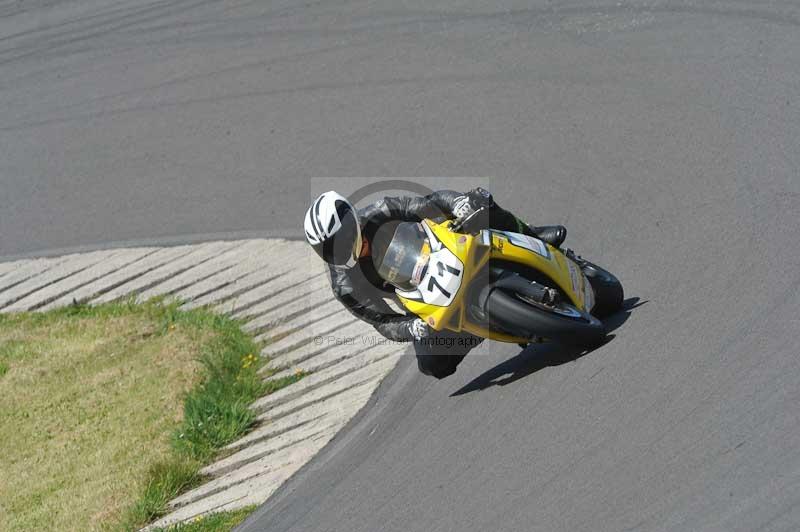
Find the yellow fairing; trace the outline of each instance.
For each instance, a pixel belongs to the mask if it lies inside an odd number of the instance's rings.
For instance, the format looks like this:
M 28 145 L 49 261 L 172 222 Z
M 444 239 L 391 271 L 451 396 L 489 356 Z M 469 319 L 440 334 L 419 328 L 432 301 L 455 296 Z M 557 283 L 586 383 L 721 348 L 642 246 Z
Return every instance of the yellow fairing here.
M 523 235 L 493 231 L 485 231 L 475 236 L 450 231 L 450 220 L 439 224 L 425 219 L 426 226 L 439 242 L 461 261 L 463 268 L 461 283 L 448 306 L 440 306 L 397 295 L 406 308 L 426 321 L 435 330 L 465 331 L 482 337 L 504 342 L 521 343 L 529 340 L 489 330 L 468 319 L 464 297 L 475 275 L 484 268 L 489 260 L 515 262 L 535 268 L 552 279 L 580 310 L 585 310 L 584 289 L 585 278 L 579 268 L 556 248 L 537 240 L 533 241 Z
M 567 258 L 556 248 L 538 240 L 546 251 L 546 256 L 514 243 L 512 238 L 506 234 L 492 231 L 492 259 L 509 261 L 524 264 L 532 267 L 543 273 L 557 284 L 579 310 L 585 310 L 584 289 L 585 277 L 576 264 Z M 527 240 L 523 235 L 513 235 L 518 239 Z

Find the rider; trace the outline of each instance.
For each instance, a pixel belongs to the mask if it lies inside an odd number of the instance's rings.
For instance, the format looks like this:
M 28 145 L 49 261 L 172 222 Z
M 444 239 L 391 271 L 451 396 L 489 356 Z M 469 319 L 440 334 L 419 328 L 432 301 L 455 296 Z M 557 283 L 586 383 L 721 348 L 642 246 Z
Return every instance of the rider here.
M 454 373 L 457 366 L 470 350 L 483 340 L 479 337 L 466 333 L 433 330 L 421 319 L 413 315 L 397 314 L 383 299 L 393 297 L 394 290 L 378 273 L 372 257 L 380 252 L 391 237 L 397 224 L 401 222 L 418 222 L 426 218 L 442 221 L 446 219 L 462 220 L 482 207 L 488 215 L 487 226 L 493 229 L 517 232 L 536 237 L 557 247 L 561 245 L 566 237 L 566 228 L 560 225 L 535 227 L 528 225 L 496 204 L 488 191 L 480 187 L 463 194 L 447 190 L 437 191 L 423 197 L 387 197 L 358 210 L 343 196 L 333 191 L 323 193 L 312 204 L 306 213 L 304 227 L 307 240 L 318 255 L 329 265 L 331 286 L 335 297 L 355 316 L 371 325 L 386 338 L 396 341 L 413 341 L 419 369 L 423 373 L 441 379 Z

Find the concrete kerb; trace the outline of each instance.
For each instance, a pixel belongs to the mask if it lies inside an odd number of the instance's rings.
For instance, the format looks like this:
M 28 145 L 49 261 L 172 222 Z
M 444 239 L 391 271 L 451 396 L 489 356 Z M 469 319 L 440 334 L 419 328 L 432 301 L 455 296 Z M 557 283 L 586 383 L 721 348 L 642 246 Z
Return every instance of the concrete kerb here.
M 265 346 L 261 352 L 262 356 L 272 357 L 290 351 L 310 342 L 314 341 L 315 338 L 330 334 L 337 330 L 341 327 L 354 322 L 356 318 L 345 311 L 337 313 L 324 320 L 316 322 L 300 330 L 291 333 Z M 256 340 L 262 342 L 267 342 L 272 339 L 272 335 L 268 332 L 263 334 L 256 336 Z
M 323 274 L 316 274 L 310 277 L 302 272 L 298 272 L 284 279 L 280 288 L 267 293 L 252 304 L 242 307 L 234 313 L 233 317 L 247 321 L 249 325 L 260 325 L 269 326 L 275 318 L 290 313 L 293 304 L 295 308 L 301 308 L 310 299 L 319 300 L 321 296 L 329 299 L 331 297 L 327 279 Z M 328 293 L 323 292 L 327 289 Z
M 303 345 L 291 351 L 272 357 L 260 372 L 265 373 L 269 371 L 290 369 L 310 360 L 322 356 L 330 357 L 331 361 L 336 361 L 338 355 L 342 358 L 356 354 L 370 346 L 368 339 L 375 332 L 373 327 L 361 321 L 356 321 L 346 326 L 341 328 L 333 335 L 315 337 L 312 342 Z
M 327 434 L 334 435 L 332 430 L 321 430 L 308 435 L 305 439 L 297 441 L 281 449 L 248 463 L 246 467 L 235 469 L 208 482 L 176 498 L 170 502 L 170 507 L 178 508 L 215 494 L 258 476 L 277 471 L 303 457 L 307 457 L 309 453 L 316 449 L 308 449 L 307 440 Z
M 279 418 L 296 412 L 302 409 L 324 401 L 358 386 L 366 382 L 383 377 L 398 361 L 399 357 L 386 357 L 373 363 L 368 364 L 358 369 L 340 376 L 339 378 L 323 386 L 315 388 L 286 402 L 281 403 L 259 414 L 257 420 L 262 421 L 275 420 Z M 258 410 L 258 406 L 253 405 L 253 409 Z M 301 384 L 302 380 L 295 384 Z
M 403 347 L 393 344 L 379 344 L 375 345 L 364 345 L 349 351 L 345 349 L 327 349 L 320 354 L 273 374 L 270 378 L 275 379 L 283 378 L 299 372 L 314 374 L 318 373 L 369 350 L 372 356 L 376 356 L 383 352 L 394 353 L 399 353 L 404 351 Z
M 0 263 L 0 283 L 2 283 L 4 276 L 17 268 L 26 261 L 23 260 L 19 260 L 17 261 L 13 261 L 4 263 Z
M 18 264 L 4 275 L 2 279 L 2 286 L 0 286 L 0 295 L 8 291 L 18 285 L 62 263 L 70 260 L 73 256 L 60 257 L 43 259 L 34 259 L 26 263 Z
M 262 420 L 262 424 L 238 440 L 227 445 L 223 450 L 235 452 L 252 444 L 270 439 L 311 422 L 318 420 L 330 415 L 335 416 L 346 416 L 355 408 L 360 408 L 361 400 L 366 401 L 372 390 L 370 386 L 371 382 L 367 381 L 361 385 L 351 388 L 350 393 L 336 395 L 321 403 L 315 405 L 311 408 L 302 409 L 276 420 Z M 366 398 L 361 396 L 366 393 Z
M 48 310 L 59 307 L 72 302 L 71 298 L 75 291 L 139 260 L 155 252 L 154 248 L 144 248 L 135 250 L 122 250 L 118 253 L 114 253 L 106 259 L 80 272 L 62 280 L 54 283 L 16 302 L 12 307 L 18 308 L 22 310 Z
M 181 246 L 179 247 L 157 250 L 151 253 L 147 253 L 138 259 L 110 273 L 105 274 L 85 285 L 81 286 L 46 305 L 41 310 L 48 310 L 69 304 L 75 301 L 81 303 L 87 302 L 91 299 L 122 286 L 146 273 L 163 265 L 176 258 L 188 253 L 190 246 Z
M 259 413 L 274 409 L 286 403 L 334 382 L 338 379 L 385 358 L 395 351 L 394 346 L 390 346 L 391 349 L 385 349 L 376 348 L 366 350 L 329 367 L 317 373 L 310 374 L 299 382 L 257 400 L 251 405 L 251 409 Z
M 107 256 L 109 252 L 94 252 L 78 257 L 73 257 L 49 268 L 0 293 L 0 309 L 8 307 L 28 296 L 42 290 L 55 283 L 68 278 L 73 275 L 93 266 Z M 24 310 L 23 307 L 9 310 Z
M 296 443 L 330 428 L 338 428 L 345 422 L 340 419 L 327 416 L 300 426 L 294 430 L 286 432 L 273 438 L 253 444 L 202 469 L 201 474 L 214 477 L 219 477 L 244 465 Z
M 233 270 L 226 270 L 205 279 L 179 291 L 178 296 L 184 303 L 183 307 L 187 309 L 219 302 L 231 298 L 268 281 L 273 280 L 290 271 L 291 267 L 285 264 L 279 264 L 269 268 L 264 268 L 264 258 L 269 253 L 279 255 L 289 248 L 289 241 L 281 241 L 274 244 L 266 240 L 256 240 L 254 244 L 254 249 L 239 262 Z
M 160 284 L 139 293 L 138 299 L 145 300 L 158 295 L 173 294 L 187 287 L 229 270 L 242 262 L 242 257 L 247 257 L 260 242 L 245 242 L 230 247 L 219 254 L 200 264 L 195 268 L 186 270 L 170 277 Z
M 282 484 L 321 449 L 333 438 L 333 434 L 324 434 L 306 440 L 304 446 L 292 455 L 287 455 L 285 462 L 276 469 L 266 469 L 260 473 L 209 494 L 205 494 L 197 500 L 177 509 L 172 513 L 153 523 L 147 530 L 157 527 L 164 527 L 181 521 L 185 521 L 204 515 L 243 507 L 252 504 L 261 504 Z
M 328 299 L 315 302 L 311 302 L 310 306 L 303 305 L 302 308 L 293 310 L 287 315 L 292 317 L 288 318 L 279 319 L 266 328 L 266 332 L 273 337 L 281 337 L 295 330 L 307 327 L 312 324 L 335 314 L 343 311 L 344 309 L 340 302 L 333 299 Z
M 271 308 L 275 305 L 270 300 L 282 293 L 291 291 L 297 285 L 309 279 L 308 273 L 296 270 L 290 270 L 274 281 L 266 282 L 238 295 L 234 298 L 229 298 L 215 308 L 220 312 L 229 314 L 233 317 L 245 321 L 250 317 L 264 311 L 264 307 Z M 298 293 L 294 292 L 296 298 Z
M 92 299 L 94 303 L 110 302 L 134 294 L 139 294 L 159 284 L 188 270 L 194 269 L 225 251 L 240 244 L 236 242 L 213 242 L 195 247 L 183 256 L 163 264 L 157 266 L 125 284 L 108 291 L 101 295 Z
M 265 286 L 269 286 L 273 283 L 282 282 L 282 278 L 290 272 L 267 270 L 260 268 L 233 279 L 227 277 L 222 284 L 211 289 L 204 288 L 202 292 L 183 305 L 182 308 L 189 309 L 204 306 L 213 306 L 215 311 L 229 315 L 233 313 L 237 299 L 242 296 Z

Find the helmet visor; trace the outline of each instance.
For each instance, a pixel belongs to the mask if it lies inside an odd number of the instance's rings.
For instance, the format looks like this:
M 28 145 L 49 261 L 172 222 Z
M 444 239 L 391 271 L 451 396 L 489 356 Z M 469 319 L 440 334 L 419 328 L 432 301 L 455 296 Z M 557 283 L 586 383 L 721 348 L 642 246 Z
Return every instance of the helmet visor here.
M 377 269 L 380 276 L 399 289 L 409 291 L 416 289 L 425 273 L 430 255 L 430 246 L 426 234 L 419 223 L 407 222 L 398 225 L 391 242 L 381 258 Z

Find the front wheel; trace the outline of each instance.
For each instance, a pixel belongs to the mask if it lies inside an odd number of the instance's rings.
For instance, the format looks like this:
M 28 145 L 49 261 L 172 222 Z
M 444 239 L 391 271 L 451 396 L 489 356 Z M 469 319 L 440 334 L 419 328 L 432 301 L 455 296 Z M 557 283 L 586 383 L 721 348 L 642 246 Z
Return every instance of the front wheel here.
M 588 313 L 579 311 L 573 307 L 563 304 L 557 309 L 546 309 L 527 298 L 525 294 L 508 292 L 501 289 L 494 289 L 488 297 L 484 309 L 490 321 L 501 329 L 515 335 L 528 338 L 545 337 L 564 344 L 582 346 L 590 346 L 600 344 L 607 333 L 603 323 Z
M 583 260 L 582 270 L 591 284 L 595 294 L 595 305 L 592 310 L 592 314 L 601 319 L 605 318 L 621 310 L 623 306 L 624 294 L 622 285 L 616 276 L 593 263 Z

